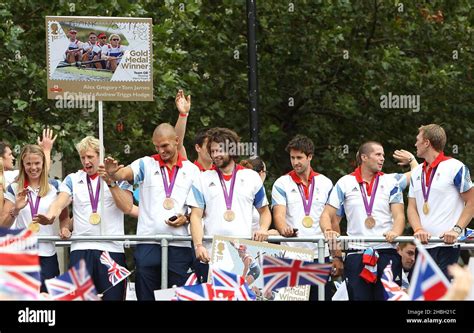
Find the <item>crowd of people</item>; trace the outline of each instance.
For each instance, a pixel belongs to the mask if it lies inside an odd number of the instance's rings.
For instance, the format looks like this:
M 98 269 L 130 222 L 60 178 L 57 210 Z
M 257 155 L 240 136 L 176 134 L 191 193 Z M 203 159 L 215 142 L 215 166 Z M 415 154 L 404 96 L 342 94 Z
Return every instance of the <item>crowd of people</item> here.
M 183 144 L 192 99 L 179 90 L 175 100 L 179 116 L 175 126 L 165 123 L 157 125 L 151 138 L 157 154 L 141 157 L 127 165 L 109 156 L 102 163 L 99 158 L 100 141 L 90 136 L 81 140 L 76 146 L 83 168 L 66 176 L 62 182 L 48 179 L 51 151 L 54 140 L 52 131 L 47 130 L 37 145 L 27 145 L 20 151 L 18 171 L 13 171 L 14 158 L 9 145 L 2 142 L 0 149 L 3 176 L 0 225 L 6 227 L 29 228 L 41 235 L 52 235 L 56 232 L 52 225 L 59 218 L 59 234 L 64 240 L 73 236 L 124 235 L 124 214 L 138 217 L 137 235 L 171 234 L 177 236 L 192 236 L 192 241 L 171 241 L 168 248 L 168 287 L 183 285 L 191 272 L 195 272 L 201 282 L 207 281 L 211 244 L 203 237 L 217 235 L 247 238 L 262 242 L 267 240 L 269 235 L 280 235 L 289 239 L 283 245 L 312 249 L 315 254 L 314 260 L 319 261 L 316 243 L 293 241 L 297 237 L 324 236 L 327 241 L 324 260 L 333 264 L 332 278 L 344 277 L 350 300 L 385 300 L 381 278 L 383 270 L 390 261 L 395 282 L 406 287 L 415 258 L 416 247 L 412 244 L 397 244 L 397 237 L 403 235 L 406 225 L 403 192 L 408 186 L 408 222 L 417 238 L 424 244 L 439 267 L 449 277 L 448 267 L 458 261 L 460 249 L 456 241 L 474 216 L 474 192 L 468 169 L 461 161 L 443 154 L 447 135 L 441 126 L 432 124 L 420 127 L 416 140 L 416 156 L 425 161 L 420 165 L 409 151 L 397 150 L 393 155 L 401 165 L 410 165 L 411 172 L 388 174 L 382 172 L 385 156 L 383 144 L 373 141 L 362 143 L 356 155 L 357 168 L 335 182 L 313 169 L 314 145 L 309 137 L 297 134 L 286 147 L 292 168 L 290 172 L 278 178 L 272 187 L 270 204 L 264 186 L 268 166 L 257 156 L 242 161 L 235 151 L 225 151 L 229 144 L 237 145 L 241 139 L 233 130 L 226 128 L 210 128 L 197 134 L 193 143 L 198 158 L 190 163 Z M 91 241 L 85 242 L 72 241 L 70 267 L 83 258 L 98 290 L 108 287 L 107 268 L 99 262 L 102 251 L 107 251 L 118 264 L 126 266 L 123 243 L 119 242 Z M 154 291 L 161 288 L 161 247 L 158 242 L 139 243 L 134 250 L 136 291 L 138 300 L 154 300 Z M 56 276 L 59 272 L 54 244 L 41 243 L 40 254 L 43 280 Z M 352 242 L 343 247 L 337 239 L 342 232 L 340 222 L 344 216 L 347 222 L 346 234 L 354 238 L 374 236 L 385 237 L 385 243 Z M 246 254 L 244 248 L 237 248 L 245 264 L 246 279 L 254 280 L 260 269 Z M 123 300 L 125 295 L 125 280 L 104 294 L 104 300 Z M 132 195 L 134 186 L 139 188 L 139 204 L 135 206 Z M 443 238 L 443 243 L 427 244 L 431 236 Z M 317 300 L 317 287 L 311 290 L 310 300 Z M 73 211 L 70 219 L 69 206 Z

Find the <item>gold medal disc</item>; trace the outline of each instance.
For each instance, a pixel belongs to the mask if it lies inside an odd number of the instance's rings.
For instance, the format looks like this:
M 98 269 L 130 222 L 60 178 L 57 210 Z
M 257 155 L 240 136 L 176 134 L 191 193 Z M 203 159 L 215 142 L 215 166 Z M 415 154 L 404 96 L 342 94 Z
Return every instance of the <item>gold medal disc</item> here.
M 426 202 L 424 202 L 423 207 L 423 212 L 426 216 L 429 212 L 429 204 Z
M 28 227 L 28 229 L 35 233 L 38 233 L 40 231 L 40 227 L 39 223 L 31 222 Z
M 313 223 L 313 219 L 309 216 L 305 216 L 302 221 L 303 226 L 307 228 L 311 228 L 312 227 L 314 222 Z
M 97 213 L 92 213 L 90 216 L 89 220 L 90 224 L 95 225 L 99 224 L 101 222 L 101 218 L 99 214 Z
M 235 213 L 231 210 L 226 210 L 224 214 L 224 217 L 225 221 L 230 222 L 234 220 L 235 218 Z
M 170 210 L 174 208 L 174 203 L 173 199 L 169 198 L 166 198 L 163 203 L 163 206 L 166 210 Z
M 365 225 L 368 229 L 372 229 L 375 225 L 376 223 L 375 219 L 371 216 L 368 216 L 365 221 Z

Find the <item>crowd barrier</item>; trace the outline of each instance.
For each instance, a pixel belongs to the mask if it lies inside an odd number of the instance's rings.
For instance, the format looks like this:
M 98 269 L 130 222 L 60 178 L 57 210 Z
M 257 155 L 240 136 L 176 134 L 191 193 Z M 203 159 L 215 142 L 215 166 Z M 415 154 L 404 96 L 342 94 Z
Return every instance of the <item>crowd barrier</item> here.
M 158 234 L 153 236 L 121 235 L 123 236 L 78 236 L 72 237 L 68 240 L 63 240 L 58 236 L 38 236 L 39 242 L 54 242 L 56 246 L 69 247 L 72 241 L 123 241 L 126 248 L 140 243 L 153 242 L 160 242 L 162 250 L 162 269 L 161 273 L 162 277 L 161 282 L 162 289 L 166 289 L 168 284 L 168 247 L 170 241 L 192 241 L 191 236 L 179 236 L 163 234 Z M 320 236 L 291 238 L 280 236 L 270 236 L 267 241 L 272 243 L 287 242 L 313 242 L 318 244 L 318 261 L 324 264 L 325 241 L 324 237 Z M 341 236 L 337 239 L 342 243 L 355 242 L 368 242 L 381 243 L 386 242 L 385 237 L 357 237 Z M 402 243 L 414 241 L 414 236 L 398 236 L 395 241 Z M 474 242 L 458 242 L 462 249 L 474 249 Z M 324 288 L 318 288 L 318 299 L 324 300 Z M 442 239 L 434 237 L 430 239 L 429 243 L 443 243 Z M 204 240 L 212 241 L 213 236 L 203 236 Z M 232 236 L 236 238 L 250 239 L 247 237 Z

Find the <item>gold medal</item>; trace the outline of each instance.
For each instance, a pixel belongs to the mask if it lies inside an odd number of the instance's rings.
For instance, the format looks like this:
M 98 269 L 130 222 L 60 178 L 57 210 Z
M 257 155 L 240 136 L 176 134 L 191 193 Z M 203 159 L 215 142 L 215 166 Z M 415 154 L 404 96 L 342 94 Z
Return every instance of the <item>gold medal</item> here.
M 40 227 L 39 223 L 33 222 L 32 222 L 28 225 L 28 229 L 35 233 L 38 233 L 40 231 Z
M 174 203 L 173 199 L 169 198 L 166 198 L 163 203 L 163 206 L 166 210 L 170 210 L 174 208 Z
M 309 216 L 305 216 L 302 221 L 303 226 L 307 228 L 311 228 L 312 227 L 314 222 L 313 223 L 313 219 Z
M 224 217 L 225 221 L 230 222 L 234 220 L 235 218 L 235 213 L 231 210 L 226 210 L 224 214 Z
M 90 224 L 95 225 L 99 224 L 101 222 L 101 218 L 99 214 L 97 213 L 92 213 L 90 216 L 89 220 Z
M 375 225 L 376 223 L 375 219 L 371 216 L 368 216 L 365 221 L 365 225 L 368 229 L 372 229 Z
M 424 202 L 423 207 L 423 212 L 426 216 L 429 212 L 429 204 L 426 202 Z

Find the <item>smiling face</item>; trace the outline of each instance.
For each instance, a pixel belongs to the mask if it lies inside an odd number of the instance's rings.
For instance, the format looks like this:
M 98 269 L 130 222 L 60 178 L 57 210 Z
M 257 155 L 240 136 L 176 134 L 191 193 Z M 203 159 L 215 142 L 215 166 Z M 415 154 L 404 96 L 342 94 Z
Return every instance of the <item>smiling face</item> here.
M 94 150 L 90 148 L 80 152 L 80 158 L 84 169 L 89 176 L 91 176 L 97 173 L 98 168 L 99 164 L 99 154 Z
M 154 135 L 152 140 L 156 150 L 160 156 L 163 161 L 166 162 L 173 159 L 177 153 L 177 147 L 179 142 L 179 138 L 174 135 Z
M 312 154 L 308 155 L 307 155 L 303 152 L 299 150 L 294 149 L 290 149 L 290 158 L 293 169 L 298 175 L 303 175 L 310 166 L 310 165 L 312 158 Z
M 22 161 L 26 176 L 27 176 L 30 182 L 33 181 L 38 180 L 39 182 L 43 169 L 43 159 L 41 155 L 32 153 L 27 153 L 24 157 Z
M 379 172 L 382 170 L 385 158 L 383 157 L 385 156 L 383 147 L 379 145 L 374 144 L 373 146 L 372 144 L 372 150 L 370 153 L 361 155 L 362 162 L 370 171 L 374 173 Z
M 223 148 L 223 144 L 216 142 L 212 142 L 210 148 L 210 156 L 212 160 L 216 167 L 221 169 L 225 168 L 231 163 L 232 159 L 230 155 L 225 153 Z

